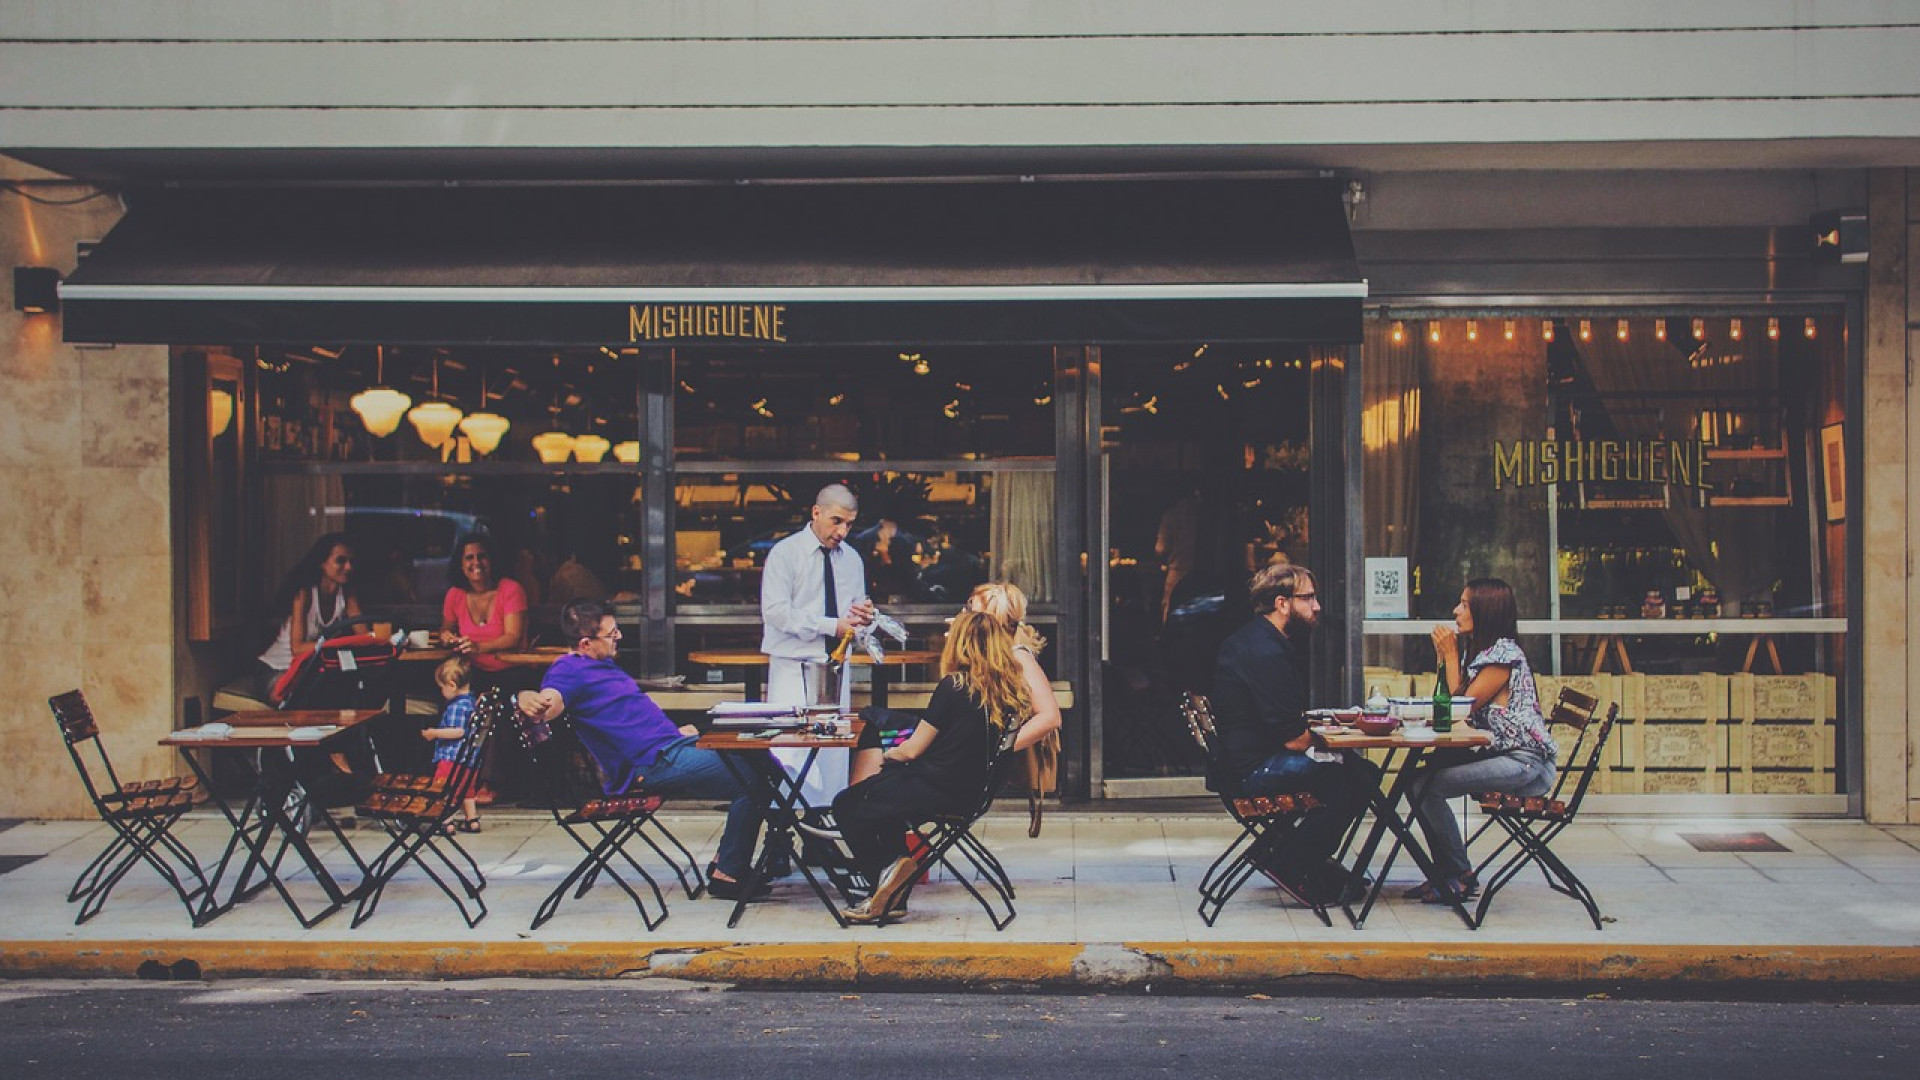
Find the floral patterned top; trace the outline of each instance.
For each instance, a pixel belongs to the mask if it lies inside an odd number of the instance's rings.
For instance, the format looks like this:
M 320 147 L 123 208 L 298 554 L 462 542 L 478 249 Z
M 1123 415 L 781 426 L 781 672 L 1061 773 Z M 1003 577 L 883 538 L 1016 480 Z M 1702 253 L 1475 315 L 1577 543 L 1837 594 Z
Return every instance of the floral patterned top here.
M 1488 731 L 1493 736 L 1488 752 L 1494 753 L 1521 750 L 1545 757 L 1550 762 L 1556 759 L 1558 751 L 1540 707 L 1535 680 L 1526 656 L 1512 638 L 1500 638 L 1476 655 L 1463 672 L 1468 684 L 1485 666 L 1496 665 L 1509 668 L 1508 702 L 1503 707 L 1489 702 L 1476 708 L 1473 718 L 1474 725 Z

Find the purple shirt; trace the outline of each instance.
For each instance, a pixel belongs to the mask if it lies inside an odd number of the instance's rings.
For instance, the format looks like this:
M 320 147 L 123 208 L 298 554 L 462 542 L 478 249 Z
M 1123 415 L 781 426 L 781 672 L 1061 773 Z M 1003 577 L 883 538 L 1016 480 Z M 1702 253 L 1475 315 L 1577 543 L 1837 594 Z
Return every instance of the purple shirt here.
M 679 730 L 651 698 L 639 690 L 634 678 L 611 660 L 595 660 L 571 652 L 553 663 L 544 678 L 542 688 L 558 691 L 573 718 L 576 734 L 606 775 L 606 792 L 613 795 L 625 791 L 667 744 L 681 737 Z

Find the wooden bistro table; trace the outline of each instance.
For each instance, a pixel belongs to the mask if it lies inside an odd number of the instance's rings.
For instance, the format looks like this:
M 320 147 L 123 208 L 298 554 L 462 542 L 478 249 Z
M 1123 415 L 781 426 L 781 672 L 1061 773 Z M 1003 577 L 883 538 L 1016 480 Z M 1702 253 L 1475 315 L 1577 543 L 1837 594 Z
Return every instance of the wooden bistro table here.
M 1383 835 L 1390 832 L 1395 839 L 1380 867 L 1372 871 L 1374 881 L 1357 913 L 1349 900 L 1341 905 L 1355 929 L 1360 929 L 1379 896 L 1398 853 L 1403 847 L 1429 881 L 1435 877 L 1432 859 L 1424 847 L 1416 826 L 1411 821 L 1410 791 L 1417 767 L 1428 751 L 1440 748 L 1473 748 L 1490 744 L 1491 735 L 1457 721 L 1451 731 L 1426 739 L 1408 739 L 1400 728 L 1385 736 L 1369 736 L 1355 729 L 1334 730 L 1319 724 L 1313 728 L 1316 742 L 1353 759 L 1370 749 L 1386 749 L 1389 753 L 1381 768 L 1390 767 L 1393 757 L 1404 751 L 1406 755 L 1396 778 L 1384 792 L 1377 782 L 1369 786 L 1368 798 L 1375 820 L 1352 866 L 1354 873 L 1369 872 Z M 1457 898 L 1449 904 L 1469 929 L 1478 929 L 1465 904 Z M 1358 822 L 1346 839 L 1349 847 L 1358 832 Z
M 744 668 L 744 686 L 746 701 L 762 701 L 765 671 L 771 661 L 767 655 L 753 650 L 701 650 L 688 653 L 688 661 L 709 666 Z M 939 662 L 940 652 L 930 650 L 904 650 L 888 651 L 881 665 L 875 665 L 868 654 L 849 650 L 849 658 L 855 665 L 873 665 L 872 704 L 883 707 L 888 704 L 889 670 L 893 665 L 925 665 Z M 820 659 L 825 662 L 824 653 Z
M 194 754 L 183 755 L 234 830 L 214 872 L 196 926 L 215 917 L 271 885 L 304 928 L 309 929 L 357 897 L 359 886 L 344 890 L 314 848 L 300 823 L 309 808 L 306 796 L 292 796 L 298 780 L 290 752 L 298 747 L 323 752 L 338 749 L 344 739 L 360 736 L 360 726 L 383 713 L 379 710 L 261 710 L 235 713 L 223 720 L 234 729 L 225 739 L 197 737 L 193 728 L 158 740 L 163 747 L 247 752 L 238 755 L 254 774 L 254 782 L 238 812 L 213 784 L 211 773 Z M 326 903 L 310 917 L 295 897 L 281 868 L 290 847 L 326 895 Z M 331 832 L 365 880 L 367 867 L 325 807 L 314 806 L 317 821 Z M 247 853 L 229 891 L 223 893 L 221 885 L 241 849 Z M 302 730 L 313 737 L 295 737 Z
M 727 924 L 730 929 L 738 924 L 754 891 L 770 877 L 769 867 L 781 857 L 800 869 L 813 891 L 841 927 L 849 925 L 840 913 L 841 902 L 852 903 L 854 899 L 844 893 L 837 900 L 807 863 L 798 856 L 794 836 L 795 825 L 812 808 L 801 792 L 804 781 L 821 749 L 853 751 L 864 723 L 856 717 L 842 718 L 844 735 L 820 735 L 801 730 L 787 731 L 769 738 L 755 738 L 753 729 L 712 729 L 700 735 L 696 746 L 720 752 L 726 767 L 763 798 L 768 808 L 761 851 L 742 887 L 742 898 L 736 902 Z M 767 750 L 772 748 L 808 750 L 801 767 L 791 776 Z

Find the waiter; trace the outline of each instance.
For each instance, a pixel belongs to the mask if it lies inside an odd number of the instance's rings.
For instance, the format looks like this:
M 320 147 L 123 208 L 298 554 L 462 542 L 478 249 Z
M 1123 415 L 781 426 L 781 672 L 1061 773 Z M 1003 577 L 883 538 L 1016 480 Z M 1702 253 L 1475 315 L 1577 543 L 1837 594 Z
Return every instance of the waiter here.
M 769 658 L 767 701 L 780 705 L 814 705 L 803 675 L 803 663 L 820 668 L 845 634 L 874 620 L 875 609 L 866 595 L 863 559 L 845 540 L 857 515 L 857 500 L 848 488 L 836 482 L 821 489 L 811 509 L 809 524 L 778 542 L 769 553 L 762 576 L 761 607 L 764 626 L 762 650 Z M 824 808 L 847 784 L 848 762 L 844 754 L 820 754 L 802 790 L 809 804 Z M 807 750 L 774 751 L 789 772 L 796 772 L 805 761 Z

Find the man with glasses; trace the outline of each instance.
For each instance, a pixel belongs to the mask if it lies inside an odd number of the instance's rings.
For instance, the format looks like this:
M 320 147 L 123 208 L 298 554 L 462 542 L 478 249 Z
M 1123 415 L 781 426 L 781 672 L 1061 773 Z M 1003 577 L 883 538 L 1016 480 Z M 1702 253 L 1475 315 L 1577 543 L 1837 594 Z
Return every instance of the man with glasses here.
M 603 771 L 607 795 L 621 794 L 643 777 L 647 794 L 729 800 L 729 810 L 714 863 L 709 866 L 709 897 L 732 901 L 741 899 L 766 808 L 716 752 L 695 747 L 698 731 L 692 726 L 677 727 L 616 661 L 621 632 L 606 605 L 596 599 L 570 601 L 561 612 L 561 628 L 575 645 L 547 671 L 540 690 L 519 694 L 520 710 L 549 722 L 570 711 L 576 735 Z M 771 890 L 764 883 L 755 898 Z
M 1241 778 L 1242 795 L 1259 796 L 1309 792 L 1323 805 L 1307 813 L 1279 864 L 1264 868 L 1305 899 L 1335 902 L 1354 885 L 1333 856 L 1340 839 L 1364 803 L 1362 781 L 1341 763 L 1317 761 L 1307 753 L 1313 739 L 1303 714 L 1308 706 L 1306 663 L 1308 637 L 1317 624 L 1321 607 L 1312 573 L 1296 563 L 1263 568 L 1249 582 L 1249 597 L 1255 618 L 1227 638 L 1218 654 L 1212 699 L 1217 727 L 1229 770 Z

